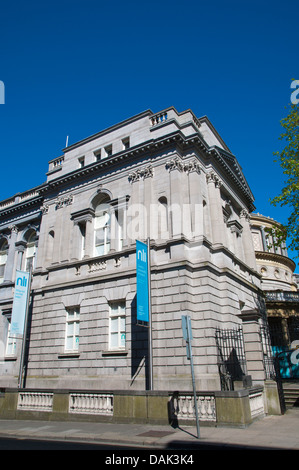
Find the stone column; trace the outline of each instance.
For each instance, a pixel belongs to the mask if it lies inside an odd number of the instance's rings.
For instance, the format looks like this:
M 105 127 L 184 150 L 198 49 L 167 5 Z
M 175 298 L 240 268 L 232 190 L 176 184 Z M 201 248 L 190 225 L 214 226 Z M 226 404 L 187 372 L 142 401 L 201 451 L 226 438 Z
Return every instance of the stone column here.
M 170 237 L 180 239 L 182 235 L 182 189 L 181 180 L 183 168 L 183 164 L 179 158 L 174 158 L 166 163 L 166 167 L 169 171 L 170 183 L 170 204 L 171 222 Z
M 250 228 L 250 218 L 249 214 L 247 210 L 243 209 L 241 212 L 240 216 L 243 229 L 242 237 L 243 245 L 245 260 L 246 264 L 251 268 L 257 270 L 255 254 L 252 235 Z
M 85 253 L 84 258 L 89 258 L 94 256 L 94 245 L 95 241 L 94 232 L 94 227 L 93 218 L 90 218 L 86 219 L 85 246 Z
M 201 193 L 200 188 L 200 169 L 199 165 L 197 161 L 193 161 L 188 164 L 189 187 L 189 194 L 191 210 L 191 229 L 193 238 L 197 238 L 200 236 L 204 235 L 203 207 L 203 202 Z
M 263 385 L 265 380 L 264 357 L 261 338 L 259 320 L 261 318 L 261 314 L 256 310 L 243 311 L 239 316 L 242 321 L 244 341 L 244 345 L 247 368 L 247 374 L 251 375 L 253 384 Z
M 222 183 L 219 177 L 213 171 L 207 175 L 208 192 L 210 213 L 212 234 L 212 240 L 213 244 L 221 244 L 227 246 L 226 238 L 226 234 L 227 228 L 224 222 L 221 197 L 220 190 Z
M 71 251 L 71 261 L 75 261 L 81 259 L 82 251 L 82 236 L 80 228 L 80 223 L 78 222 L 74 222 Z
M 12 280 L 14 270 L 15 250 L 15 246 L 17 239 L 18 231 L 17 227 L 13 225 L 9 227 L 11 231 L 8 250 L 6 263 L 4 275 L 4 282 L 11 282 Z M 19 269 L 18 266 L 17 269 Z

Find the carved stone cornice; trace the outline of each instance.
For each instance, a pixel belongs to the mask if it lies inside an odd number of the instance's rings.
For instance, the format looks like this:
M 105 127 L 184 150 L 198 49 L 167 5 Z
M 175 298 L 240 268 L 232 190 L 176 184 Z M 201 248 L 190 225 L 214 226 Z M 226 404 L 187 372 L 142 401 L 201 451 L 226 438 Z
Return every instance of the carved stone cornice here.
M 287 257 L 276 253 L 261 251 L 255 251 L 255 254 L 257 262 L 260 261 L 266 261 L 270 262 L 274 264 L 278 264 L 287 266 L 293 273 L 295 271 L 296 265 L 294 261 Z

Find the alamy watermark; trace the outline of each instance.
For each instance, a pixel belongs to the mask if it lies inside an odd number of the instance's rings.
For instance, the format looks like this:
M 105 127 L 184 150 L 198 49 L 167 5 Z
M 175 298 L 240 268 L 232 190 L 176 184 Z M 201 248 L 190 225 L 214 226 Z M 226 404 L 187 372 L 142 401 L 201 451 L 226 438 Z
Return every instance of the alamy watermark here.
M 3 104 L 5 104 L 5 87 L 4 82 L 0 80 L 0 105 Z
M 295 365 L 299 364 L 299 340 L 294 340 L 291 345 L 291 350 L 293 350 L 292 355 L 291 353 L 290 359 L 292 364 Z
M 299 80 L 293 80 L 290 87 L 291 89 L 295 89 L 296 90 L 292 92 L 291 95 L 290 99 L 292 104 L 297 105 L 299 102 Z

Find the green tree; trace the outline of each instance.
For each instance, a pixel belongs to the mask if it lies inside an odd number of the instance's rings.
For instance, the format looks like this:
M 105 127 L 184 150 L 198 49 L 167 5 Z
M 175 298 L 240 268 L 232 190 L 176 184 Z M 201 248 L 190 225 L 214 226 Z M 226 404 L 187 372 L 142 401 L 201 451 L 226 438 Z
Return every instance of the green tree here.
M 292 104 L 287 116 L 281 120 L 281 124 L 284 130 L 280 136 L 280 140 L 284 140 L 286 145 L 281 152 L 275 152 L 276 159 L 273 161 L 280 163 L 284 175 L 286 175 L 285 184 L 279 195 L 270 200 L 271 204 L 290 207 L 291 213 L 286 224 L 275 227 L 275 235 L 278 244 L 285 241 L 287 237 L 290 241 L 289 249 L 297 251 L 297 258 L 299 255 L 299 104 Z

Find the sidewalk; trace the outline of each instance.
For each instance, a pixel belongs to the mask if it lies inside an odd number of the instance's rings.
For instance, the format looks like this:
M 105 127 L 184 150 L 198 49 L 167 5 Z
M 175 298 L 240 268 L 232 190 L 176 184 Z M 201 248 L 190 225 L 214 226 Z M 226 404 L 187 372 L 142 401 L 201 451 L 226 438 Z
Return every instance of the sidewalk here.
M 76 442 L 86 442 L 102 444 L 125 445 L 129 446 L 133 449 L 167 449 L 218 450 L 266 449 L 271 450 L 299 450 L 299 409 L 293 408 L 284 415 L 280 416 L 268 416 L 253 423 L 247 428 L 212 427 L 200 426 L 200 439 L 196 439 L 196 427 L 183 426 L 175 429 L 170 426 L 159 426 L 147 424 L 125 424 L 74 422 L 35 421 L 15 420 L 0 420 L 0 437 L 43 439 L 58 441 L 64 440 Z

